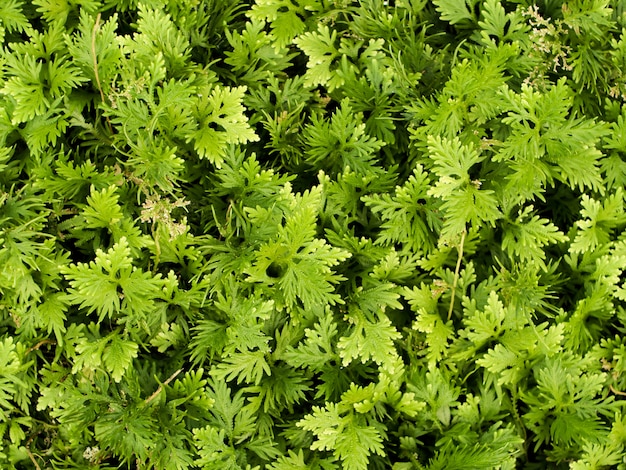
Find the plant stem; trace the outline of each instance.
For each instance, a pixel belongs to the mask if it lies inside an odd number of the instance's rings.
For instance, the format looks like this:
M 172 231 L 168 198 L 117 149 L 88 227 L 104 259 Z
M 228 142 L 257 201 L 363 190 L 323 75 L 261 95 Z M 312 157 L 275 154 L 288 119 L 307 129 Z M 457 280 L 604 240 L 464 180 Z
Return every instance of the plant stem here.
M 460 243 L 457 248 L 458 252 L 458 256 L 455 271 L 452 288 L 450 305 L 447 318 L 448 322 L 451 318 L 455 301 L 455 294 L 458 281 L 460 268 L 463 255 L 464 243 L 466 235 L 466 230 L 463 230 Z

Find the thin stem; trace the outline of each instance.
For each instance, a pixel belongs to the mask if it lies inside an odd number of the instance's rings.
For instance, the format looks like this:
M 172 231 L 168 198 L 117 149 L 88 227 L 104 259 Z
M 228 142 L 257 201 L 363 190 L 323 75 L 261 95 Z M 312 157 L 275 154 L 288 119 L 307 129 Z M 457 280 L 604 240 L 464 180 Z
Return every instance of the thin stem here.
M 25 447 L 25 449 L 30 459 L 34 465 L 36 469 L 37 470 L 41 470 L 41 468 L 38 464 L 33 454 L 28 447 Z
M 101 97 L 102 103 L 106 102 L 105 96 L 102 88 L 100 79 L 99 74 L 99 70 L 96 49 L 96 34 L 99 29 L 101 17 L 101 13 L 98 13 L 92 31 L 91 44 L 91 48 L 93 63 L 95 78 L 98 89 Z M 106 118 L 110 133 L 112 133 L 112 127 L 109 118 Z
M 91 43 L 91 50 L 92 54 L 94 71 L 95 75 L 96 83 L 100 93 L 102 102 L 105 102 L 105 98 L 100 81 L 98 65 L 96 50 L 96 34 L 99 29 L 100 21 L 101 17 L 101 13 L 98 13 L 94 25 L 92 32 Z
M 626 396 L 626 392 L 621 391 L 614 388 L 613 385 L 609 385 L 609 388 L 611 392 L 617 395 L 622 396 Z
M 464 247 L 464 243 L 466 235 L 466 230 L 462 230 L 461 239 L 459 246 L 457 247 L 458 251 L 458 255 L 452 287 L 451 300 L 449 308 L 447 320 L 449 321 L 451 318 L 454 306 L 455 300 L 455 294 L 459 276 L 460 268 L 462 260 Z
M 31 435 L 26 444 L 24 447 L 30 459 L 33 463 L 35 467 L 36 470 L 41 470 L 41 468 L 38 464 L 33 453 L 31 452 L 30 447 L 31 444 L 34 439 L 41 431 L 37 431 L 35 434 Z
M 173 380 L 181 373 L 183 369 L 181 369 L 183 368 L 179 369 L 170 376 L 163 384 L 159 385 L 157 389 L 151 396 L 146 399 L 144 403 L 146 404 L 150 403 L 153 399 L 155 399 L 162 390 L 164 386 L 166 386 Z
M 26 351 L 26 355 L 33 351 L 40 349 L 42 345 L 49 344 L 56 344 L 56 341 L 47 339 L 45 339 L 40 341 Z

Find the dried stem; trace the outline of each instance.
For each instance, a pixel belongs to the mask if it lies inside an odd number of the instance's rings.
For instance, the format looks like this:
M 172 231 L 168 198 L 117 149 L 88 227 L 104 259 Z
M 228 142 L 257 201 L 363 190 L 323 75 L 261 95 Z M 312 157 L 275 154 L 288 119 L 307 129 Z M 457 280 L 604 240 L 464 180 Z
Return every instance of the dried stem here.
M 25 449 L 30 459 L 33 463 L 36 469 L 37 470 L 41 470 L 41 468 L 38 464 L 33 454 L 28 447 L 25 447 Z
M 40 349 L 42 345 L 49 344 L 56 344 L 56 341 L 48 339 L 45 339 L 40 341 L 26 351 L 26 355 L 35 350 L 36 350 Z
M 30 449 L 30 446 L 35 437 L 41 432 L 39 431 L 32 435 L 31 436 L 24 447 L 30 459 L 33 463 L 35 467 L 36 470 L 41 470 L 41 468 L 38 464 L 36 460 L 34 455 Z
M 153 399 L 155 399 L 162 390 L 164 386 L 166 386 L 173 380 L 181 373 L 183 369 L 181 368 L 174 372 L 168 379 L 163 382 L 151 396 L 146 399 L 144 403 L 146 404 L 150 403 Z
M 609 387 L 610 391 L 616 395 L 622 396 L 626 396 L 626 392 L 621 391 L 614 388 L 613 385 L 609 385 Z

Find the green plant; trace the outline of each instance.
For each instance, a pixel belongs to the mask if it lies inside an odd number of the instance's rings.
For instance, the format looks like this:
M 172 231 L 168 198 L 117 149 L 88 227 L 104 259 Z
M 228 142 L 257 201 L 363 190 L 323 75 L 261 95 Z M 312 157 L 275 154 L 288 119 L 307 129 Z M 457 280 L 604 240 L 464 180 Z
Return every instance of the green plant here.
M 626 468 L 625 426 L 626 212 L 625 4 L 621 1 L 361 0 L 34 1 L 10 0 L 0 6 L 0 311 L 0 464 L 1 468 L 274 469 L 397 469 Z

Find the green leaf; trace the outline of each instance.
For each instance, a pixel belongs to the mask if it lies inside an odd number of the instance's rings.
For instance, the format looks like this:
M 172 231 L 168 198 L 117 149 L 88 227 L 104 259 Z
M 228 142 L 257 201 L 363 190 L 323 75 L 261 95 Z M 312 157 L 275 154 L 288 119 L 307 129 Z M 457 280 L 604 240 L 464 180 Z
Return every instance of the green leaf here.
M 194 461 L 198 465 L 202 465 L 202 469 L 213 470 L 217 470 L 221 469 L 230 470 L 243 470 L 241 466 L 237 463 L 237 456 L 236 451 L 225 443 L 225 432 L 223 429 L 219 430 L 211 426 L 207 426 L 203 428 L 196 428 L 194 431 L 194 440 L 198 450 L 198 458 Z
M 377 321 L 370 321 L 360 312 L 355 309 L 348 317 L 353 325 L 350 329 L 348 334 L 340 338 L 337 344 L 343 365 L 347 366 L 358 358 L 364 364 L 372 360 L 377 364 L 381 366 L 390 365 L 394 363 L 398 353 L 393 342 L 400 339 L 400 335 L 386 316 L 380 316 Z
M 508 253 L 511 257 L 516 256 L 523 262 L 535 262 L 545 270 L 547 269 L 545 262 L 546 255 L 543 249 L 544 246 L 555 243 L 562 243 L 569 240 L 556 226 L 547 219 L 541 218 L 533 211 L 534 207 L 531 205 L 520 209 L 516 219 L 508 223 L 502 239 L 502 246 Z
M 618 188 L 614 193 L 606 197 L 603 202 L 598 201 L 585 194 L 582 195 L 581 206 L 582 204 L 581 215 L 583 219 L 576 222 L 577 229 L 576 235 L 570 246 L 570 253 L 581 253 L 594 250 L 604 245 L 609 242 L 611 233 L 614 228 L 626 222 L 626 215 L 624 212 L 624 194 L 622 189 Z
M 276 462 L 270 463 L 268 468 L 272 470 L 307 470 L 313 468 L 306 463 L 303 451 L 300 449 L 298 453 L 290 450 L 287 455 L 280 457 Z
M 67 308 L 67 303 L 62 293 L 58 293 L 53 295 L 49 295 L 45 301 L 38 306 L 39 313 L 46 328 L 49 334 L 54 331 L 55 336 L 60 345 L 62 346 L 64 341 L 63 336 L 66 331 L 65 325 Z
M 170 348 L 174 348 L 180 345 L 185 340 L 185 333 L 180 325 L 175 323 L 171 324 L 165 323 L 161 326 L 161 330 L 150 342 L 151 346 L 156 347 L 159 353 L 163 353 Z
M 270 78 L 273 73 L 279 73 L 291 65 L 291 59 L 294 55 L 289 53 L 286 47 L 277 48 L 277 43 L 273 39 L 274 34 L 267 34 L 264 30 L 266 25 L 264 21 L 256 20 L 253 15 L 252 21 L 247 22 L 244 30 L 240 32 L 226 30 L 226 37 L 233 50 L 226 52 L 227 57 L 224 62 L 231 65 L 234 71 L 239 73 L 241 82 L 247 84 L 252 88 L 256 87 L 260 81 Z M 280 29 L 280 34 L 289 32 Z
M 369 455 L 373 453 L 381 456 L 385 456 L 383 441 L 379 430 L 373 427 L 360 424 L 358 419 L 353 418 L 345 427 L 337 440 L 335 453 L 342 461 L 345 469 L 350 470 L 364 470 L 368 468 L 369 459 Z
M 10 32 L 14 31 L 23 32 L 30 28 L 28 20 L 23 11 L 24 4 L 22 0 L 9 0 L 0 5 L 0 21 L 5 29 Z
M 66 42 L 73 64 L 79 68 L 84 76 L 88 77 L 94 90 L 101 88 L 105 97 L 110 97 L 114 87 L 115 76 L 119 73 L 119 63 L 122 58 L 122 51 L 120 46 L 117 42 L 118 14 L 113 14 L 104 22 L 96 24 L 96 17 L 86 9 L 80 8 L 80 22 L 77 29 L 70 37 L 66 37 Z
M 475 10 L 478 0 L 466 0 L 462 1 L 448 0 L 434 0 L 435 5 L 437 5 L 437 10 L 440 14 L 442 20 L 450 22 L 450 24 L 461 24 L 469 22 L 467 21 L 475 22 L 477 21 Z
M 12 114 L 12 123 L 17 124 L 31 120 L 36 116 L 44 114 L 50 107 L 50 102 L 45 93 L 45 89 L 39 78 L 42 71 L 42 65 L 35 57 L 29 56 L 25 56 L 18 60 L 11 55 L 6 67 L 10 67 L 12 77 L 5 81 L 4 85 L 0 92 L 5 95 L 15 102 L 15 109 Z
M 87 199 L 88 204 L 82 212 L 85 227 L 90 229 L 101 228 L 108 228 L 120 222 L 123 217 L 121 209 L 118 203 L 119 197 L 116 186 L 110 186 L 98 192 L 92 185 L 91 190 L 91 194 Z
M 186 143 L 193 142 L 195 149 L 201 158 L 206 158 L 219 168 L 229 145 L 245 143 L 259 140 L 254 131 L 249 125 L 242 102 L 247 88 L 242 86 L 235 88 L 216 86 L 214 87 L 206 87 L 198 91 L 198 99 L 192 108 L 192 113 L 195 123 L 194 130 L 186 134 Z
M 384 457 L 383 441 L 380 430 L 365 424 L 363 418 L 351 413 L 341 417 L 338 404 L 327 403 L 324 408 L 313 406 L 313 412 L 298 422 L 297 426 L 313 433 L 317 439 L 311 446 L 311 450 L 322 450 L 333 451 L 335 456 L 342 460 L 343 468 L 351 470 L 364 470 L 368 468 L 369 456 L 372 452 Z
M 249 17 L 259 20 L 267 20 L 271 25 L 271 33 L 277 48 L 284 47 L 290 44 L 295 37 L 306 29 L 306 25 L 302 18 L 308 16 L 310 11 L 319 11 L 321 4 L 316 0 L 301 0 L 297 1 L 291 0 L 256 0 L 248 14 Z
M 460 331 L 460 336 L 468 339 L 478 348 L 499 337 L 505 330 L 507 322 L 507 310 L 502 303 L 495 292 L 491 291 L 489 295 L 488 301 L 483 311 L 476 311 L 470 316 L 465 316 L 463 321 L 466 328 Z
M 379 215 L 383 221 L 376 243 L 385 244 L 402 243 L 415 252 L 427 251 L 435 246 L 435 237 L 442 225 L 437 206 L 428 194 L 430 183 L 430 179 L 421 165 L 417 165 L 412 174 L 404 184 L 395 188 L 394 194 L 380 194 L 363 196 L 362 200 L 374 213 Z
M 130 250 L 124 238 L 106 253 L 101 250 L 97 250 L 95 260 L 89 263 L 72 264 L 66 267 L 61 267 L 61 271 L 69 282 L 71 287 L 67 298 L 71 303 L 80 305 L 81 308 L 88 308 L 88 313 L 97 312 L 101 321 L 106 317 L 111 317 L 119 313 L 121 308 L 121 298 L 117 288 L 119 284 L 117 274 L 123 270 L 127 272 L 132 269 L 132 261 L 130 257 Z
M 431 314 L 426 312 L 421 308 L 418 312 L 417 317 L 412 326 L 413 329 L 425 334 L 426 349 L 419 353 L 425 355 L 428 360 L 429 365 L 434 365 L 440 361 L 445 355 L 449 347 L 449 343 L 453 332 L 452 326 L 450 321 L 444 322 L 438 313 Z
M 304 329 L 305 339 L 295 347 L 289 347 L 282 358 L 289 364 L 294 367 L 307 367 L 317 372 L 323 370 L 325 366 L 338 360 L 338 355 L 334 351 L 334 339 L 337 334 L 337 326 L 331 314 L 327 313 L 311 328 Z
M 128 321 L 123 317 L 128 316 L 131 323 L 145 317 L 154 307 L 154 299 L 160 297 L 159 293 L 163 283 L 158 274 L 154 276 L 133 267 L 130 248 L 124 236 L 111 249 L 106 252 L 97 249 L 95 260 L 88 263 L 79 263 L 59 267 L 71 286 L 67 295 L 67 300 L 71 303 L 87 309 L 89 313 L 97 312 L 100 322 L 105 318 L 121 317 L 122 321 Z
M 603 375 L 583 372 L 580 367 L 580 359 L 572 355 L 566 355 L 562 357 L 554 357 L 547 360 L 545 365 L 535 369 L 536 388 L 523 395 L 523 399 L 532 409 L 522 417 L 526 424 L 535 434 L 535 440 L 539 445 L 543 442 L 571 445 L 574 441 L 582 439 L 588 442 L 601 442 L 606 434 L 601 420 L 602 416 L 611 415 L 615 407 L 612 403 L 612 398 L 605 400 L 600 396 L 605 379 Z
M 271 370 L 266 357 L 266 352 L 259 350 L 253 351 L 242 351 L 224 358 L 222 362 L 212 372 L 213 376 L 229 381 L 236 378 L 238 384 L 245 382 L 245 383 L 258 385 L 265 375 L 271 375 Z
M 304 51 L 308 58 L 307 69 L 305 76 L 305 85 L 311 87 L 321 85 L 326 86 L 330 92 L 343 85 L 345 80 L 339 74 L 334 73 L 339 66 L 338 60 L 341 56 L 336 46 L 337 32 L 333 30 L 332 32 L 326 25 L 319 25 L 317 32 L 306 32 L 293 41 L 300 49 Z
M 96 371 L 102 368 L 111 374 L 111 376 L 115 382 L 119 383 L 131 365 L 134 358 L 138 357 L 138 345 L 133 341 L 122 339 L 118 332 L 113 332 L 105 337 L 92 340 L 88 337 L 81 337 L 76 346 L 76 350 L 77 356 L 74 358 L 73 373 L 81 372 L 87 376 L 91 376 Z M 93 328 L 95 324 L 89 325 Z
M 121 339 L 118 335 L 113 335 L 110 339 L 109 343 L 103 352 L 102 357 L 104 365 L 111 375 L 115 382 L 120 382 L 125 372 L 131 364 L 133 359 L 137 357 L 138 345 L 131 341 Z
M 339 173 L 347 169 L 352 170 L 360 175 L 365 175 L 371 172 L 381 172 L 374 166 L 376 159 L 377 153 L 385 144 L 374 137 L 365 134 L 366 125 L 362 122 L 362 115 L 354 112 L 348 100 L 343 100 L 340 106 L 328 121 L 324 116 L 314 114 L 311 119 L 311 123 L 305 126 L 302 135 L 302 140 L 305 145 L 306 162 L 316 169 L 322 169 L 332 175 Z
M 529 194 L 522 196 L 522 201 L 531 198 L 530 193 L 537 195 L 538 189 L 556 178 L 581 191 L 585 188 L 603 191 L 598 165 L 601 153 L 596 147 L 599 140 L 608 133 L 608 127 L 591 119 L 578 118 L 571 110 L 573 93 L 562 78 L 545 93 L 536 92 L 532 87 L 523 85 L 520 94 L 515 93 L 505 85 L 501 88 L 500 93 L 507 103 L 508 115 L 501 121 L 511 127 L 511 133 L 501 146 L 494 160 L 512 160 L 518 169 L 517 174 L 509 177 L 508 189 L 514 193 Z M 534 172 L 534 178 L 529 178 L 530 172 Z M 527 173 L 518 173 L 525 168 Z
M 0 366 L 2 369 L 2 374 L 0 377 L 0 417 L 6 422 L 8 416 L 12 414 L 17 404 L 21 404 L 20 395 L 25 392 L 30 395 L 23 371 L 31 364 L 24 364 L 20 356 L 21 344 L 13 342 L 13 338 L 3 338 L 0 342 Z M 24 406 L 20 406 L 23 412 Z
M 326 304 L 334 305 L 342 302 L 340 296 L 334 292 L 334 285 L 343 280 L 342 276 L 334 273 L 331 268 L 350 257 L 350 253 L 331 246 L 324 240 L 316 237 L 316 220 L 322 200 L 322 188 L 318 186 L 300 195 L 287 194 L 290 207 L 286 215 L 286 222 L 278 228 L 277 236 L 271 241 L 263 245 L 257 250 L 253 265 L 246 271 L 250 282 L 261 283 L 271 288 L 276 287 L 278 298 L 290 308 L 295 308 L 299 299 L 306 310 L 322 307 Z
M 456 445 L 443 451 L 438 451 L 436 457 L 429 462 L 427 470 L 444 470 L 450 468 L 469 470 L 474 470 L 490 468 L 514 468 L 516 458 L 520 453 L 523 440 L 512 426 L 501 428 L 502 423 L 498 422 L 482 435 L 479 441 L 473 444 L 466 444 Z
M 452 140 L 428 137 L 429 151 L 434 163 L 433 171 L 439 176 L 439 180 L 428 190 L 427 195 L 443 199 L 441 209 L 445 217 L 442 230 L 442 235 L 445 239 L 462 232 L 466 229 L 468 223 L 478 226 L 485 222 L 495 227 L 495 221 L 502 217 L 499 207 L 499 202 L 493 190 L 481 189 L 482 182 L 478 180 L 471 180 L 469 172 L 472 167 L 484 159 L 473 145 L 462 145 L 458 137 Z

